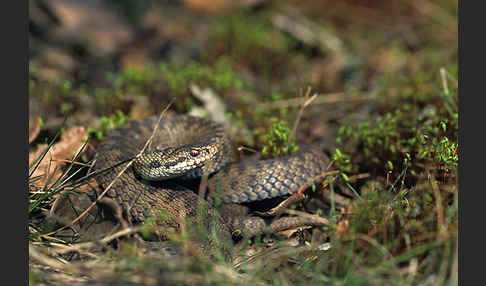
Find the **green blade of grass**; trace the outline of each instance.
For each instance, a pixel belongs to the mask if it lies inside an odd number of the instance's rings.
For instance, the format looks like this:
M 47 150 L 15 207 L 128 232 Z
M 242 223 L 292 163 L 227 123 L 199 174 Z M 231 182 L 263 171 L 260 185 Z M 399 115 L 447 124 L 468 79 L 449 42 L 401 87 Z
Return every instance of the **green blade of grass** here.
M 451 241 L 448 239 L 443 239 L 445 240 L 435 241 L 419 246 L 405 253 L 390 260 L 380 263 L 376 268 L 374 272 L 375 274 L 379 274 L 384 271 L 400 263 L 407 262 L 412 258 L 419 255 L 438 247 L 445 243 Z

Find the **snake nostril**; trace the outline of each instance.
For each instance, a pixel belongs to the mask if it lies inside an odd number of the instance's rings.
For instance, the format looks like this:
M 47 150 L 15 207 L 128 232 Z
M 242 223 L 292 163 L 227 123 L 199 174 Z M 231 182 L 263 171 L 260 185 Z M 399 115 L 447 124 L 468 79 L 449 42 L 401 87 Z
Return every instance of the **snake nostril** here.
M 150 168 L 152 169 L 157 168 L 161 166 L 160 162 L 156 161 L 151 161 L 150 164 Z
M 169 162 L 164 165 L 165 168 L 168 169 L 169 169 L 174 166 L 177 165 L 178 162 L 176 161 L 172 161 L 174 162 Z

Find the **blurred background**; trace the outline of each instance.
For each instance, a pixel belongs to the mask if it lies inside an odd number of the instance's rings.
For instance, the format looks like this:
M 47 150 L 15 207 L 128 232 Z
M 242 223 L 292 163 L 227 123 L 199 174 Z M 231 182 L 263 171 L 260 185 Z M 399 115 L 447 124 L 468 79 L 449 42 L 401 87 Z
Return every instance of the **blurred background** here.
M 76 122 L 95 126 L 99 117 L 114 114 L 117 110 L 136 117 L 159 112 L 162 106 L 176 96 L 175 111 L 186 112 L 200 103 L 188 89 L 191 82 L 202 88 L 210 87 L 222 98 L 230 112 L 247 114 L 246 105 L 302 96 L 309 85 L 315 94 L 371 92 L 383 87 L 379 82 L 386 77 L 405 77 L 412 72 L 443 67 L 454 74 L 457 68 L 457 0 L 397 0 L 387 1 L 373 0 L 315 1 L 225 0 L 146 1 L 124 0 L 30 0 L 29 5 L 29 56 L 30 108 L 31 116 L 41 116 L 55 126 L 66 113 Z M 335 112 L 336 105 L 328 109 Z

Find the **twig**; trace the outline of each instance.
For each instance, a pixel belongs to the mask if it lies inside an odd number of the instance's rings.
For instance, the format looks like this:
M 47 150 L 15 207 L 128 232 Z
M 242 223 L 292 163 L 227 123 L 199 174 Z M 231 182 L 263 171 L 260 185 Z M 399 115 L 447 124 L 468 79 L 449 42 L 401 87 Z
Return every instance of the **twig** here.
M 446 72 L 444 68 L 440 68 L 440 72 L 442 81 L 443 89 L 444 89 L 444 93 L 447 95 L 449 95 L 449 90 L 446 77 Z
M 85 166 L 90 166 L 91 164 L 79 162 L 70 160 L 62 159 L 54 159 L 51 161 L 57 162 L 68 163 L 76 165 Z
M 29 244 L 29 258 L 32 258 L 43 264 L 51 267 L 57 270 L 62 269 L 64 270 L 65 266 L 65 264 L 60 262 L 59 261 L 49 257 L 46 255 L 37 250 L 37 248 Z
M 58 254 L 62 254 L 67 253 L 73 251 L 81 251 L 84 249 L 91 249 L 97 246 L 101 245 L 105 245 L 114 240 L 121 237 L 135 233 L 139 232 L 142 228 L 142 225 L 137 227 L 129 227 L 108 236 L 107 236 L 100 240 L 92 242 L 88 242 L 80 243 L 74 245 L 54 244 L 57 248 L 63 248 L 55 252 Z
M 53 187 L 57 184 L 55 183 L 61 182 L 55 187 L 59 186 L 59 187 L 64 185 L 67 181 L 75 176 L 81 169 L 75 172 L 69 176 L 68 175 L 69 172 L 72 168 L 73 163 L 75 162 L 88 144 L 88 141 L 86 141 L 80 146 L 73 157 L 69 162 L 71 163 L 68 168 L 56 182 L 52 185 L 51 184 L 51 188 L 55 188 Z M 62 181 L 60 180 L 65 179 Z
M 174 102 L 174 97 L 160 114 L 158 119 L 154 127 L 151 135 L 140 152 L 136 155 L 134 159 L 139 157 L 143 154 L 147 147 L 151 144 L 154 137 L 161 121 L 162 117 Z M 136 200 L 137 202 L 138 196 L 137 199 L 133 200 L 132 204 L 128 206 L 127 211 L 129 214 L 134 202 L 135 204 Z M 132 164 L 133 160 L 131 160 L 127 165 L 123 172 Z M 114 181 L 119 177 L 120 176 L 117 176 Z
M 340 172 L 336 170 L 334 171 L 330 171 L 322 173 L 309 179 L 303 184 L 299 188 L 298 190 L 291 194 L 288 198 L 281 202 L 276 206 L 267 211 L 263 212 L 256 211 L 254 212 L 262 216 L 274 216 L 282 213 L 283 210 L 290 205 L 298 202 L 305 199 L 304 191 L 309 187 L 316 181 L 325 179 L 327 176 L 334 175 Z
M 80 247 L 69 245 L 62 243 L 49 242 L 48 246 L 52 247 L 60 249 L 61 250 L 53 249 L 51 250 L 56 254 L 64 254 L 73 251 L 78 252 L 81 254 L 88 256 L 92 258 L 99 258 L 99 256 L 89 251 L 83 251 Z M 44 242 L 34 242 L 31 244 L 42 246 L 46 245 L 45 244 Z
M 239 146 L 238 148 L 237 146 L 237 150 L 241 152 L 242 151 L 244 150 L 249 151 L 253 153 L 258 153 L 258 151 L 254 149 L 247 147 L 243 146 Z
M 336 92 L 338 93 L 319 94 L 315 94 L 316 98 L 312 100 L 314 105 L 319 104 L 329 104 L 341 102 L 358 101 L 362 101 L 374 99 L 376 97 L 373 95 L 364 93 L 357 97 L 352 97 L 343 92 Z M 269 102 L 259 103 L 256 108 L 269 109 L 278 109 L 287 108 L 291 106 L 295 106 L 300 105 L 308 99 L 300 97 L 296 98 Z
M 443 238 L 444 234 L 444 217 L 442 207 L 442 201 L 440 191 L 436 180 L 429 173 L 428 175 L 431 181 L 432 189 L 433 189 L 436 203 L 437 223 L 438 232 L 437 233 L 437 239 L 439 240 Z
M 354 176 L 349 176 L 348 181 L 353 183 L 354 182 L 358 180 L 358 179 L 362 179 L 370 177 L 370 173 L 360 173 L 362 174 L 352 175 Z
M 293 126 L 292 130 L 288 138 L 288 144 L 289 146 L 291 141 L 295 138 L 296 134 L 297 128 L 299 124 L 305 108 L 314 101 L 317 96 L 317 94 L 315 94 L 311 97 L 309 97 L 311 92 L 311 88 L 310 85 L 307 89 L 304 99 L 304 101 L 301 105 L 301 107 L 298 114 Z
M 287 214 L 292 215 L 297 215 L 299 216 L 311 218 L 315 220 L 324 225 L 332 226 L 336 226 L 337 225 L 333 223 L 327 219 L 314 214 L 310 214 L 305 212 L 291 209 L 285 208 L 282 211 Z

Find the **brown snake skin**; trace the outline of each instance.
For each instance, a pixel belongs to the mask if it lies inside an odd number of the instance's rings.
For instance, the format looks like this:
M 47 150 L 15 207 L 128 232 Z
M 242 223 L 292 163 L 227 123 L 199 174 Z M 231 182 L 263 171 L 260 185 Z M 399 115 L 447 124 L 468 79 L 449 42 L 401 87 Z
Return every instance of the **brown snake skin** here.
M 231 163 L 232 153 L 229 137 L 224 131 L 222 126 L 210 120 L 183 115 L 165 115 L 162 119 L 151 145 L 163 148 L 175 145 L 198 144 L 216 144 L 220 151 L 211 162 L 203 168 L 212 174 L 208 181 L 208 190 L 205 198 L 212 206 L 216 197 L 221 198 L 220 211 L 221 217 L 230 231 L 240 230 L 247 235 L 269 232 L 305 225 L 319 225 L 317 221 L 307 217 L 282 217 L 273 221 L 246 214 L 246 209 L 238 204 L 277 197 L 293 193 L 310 179 L 325 172 L 329 162 L 327 156 L 312 146 L 301 147 L 299 151 L 291 156 L 259 161 L 255 160 Z M 175 217 L 191 217 L 196 215 L 197 205 L 201 200 L 198 195 L 180 184 L 181 180 L 173 179 L 167 181 L 149 182 L 135 175 L 132 164 L 117 180 L 106 195 L 116 201 L 121 207 L 125 216 L 134 222 L 143 222 L 147 217 L 157 215 L 162 209 Z M 139 153 L 152 133 L 158 117 L 150 117 L 132 121 L 112 130 L 100 144 L 95 169 L 101 170 L 127 160 Z M 96 177 L 98 182 L 104 189 L 118 175 L 124 166 L 122 164 Z M 214 216 L 211 211 L 208 216 Z

